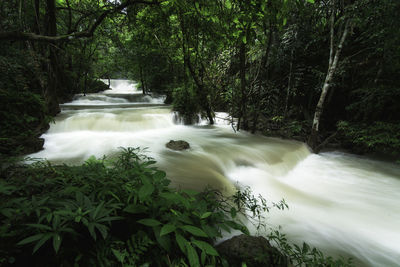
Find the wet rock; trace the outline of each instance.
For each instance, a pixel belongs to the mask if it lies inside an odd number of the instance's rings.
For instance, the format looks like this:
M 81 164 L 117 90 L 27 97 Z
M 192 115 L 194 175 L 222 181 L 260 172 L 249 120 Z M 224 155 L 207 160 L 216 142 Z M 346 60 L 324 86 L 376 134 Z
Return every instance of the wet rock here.
M 271 246 L 268 240 L 263 237 L 250 236 L 242 234 L 243 235 L 236 236 L 217 245 L 216 248 L 222 257 L 224 257 L 228 262 L 230 266 L 237 267 L 235 266 L 241 267 L 243 262 L 249 267 L 284 267 L 289 266 L 286 257 L 281 254 L 277 249 Z
M 166 147 L 172 150 L 174 150 L 179 151 L 189 149 L 190 147 L 189 143 L 183 140 L 179 140 L 175 141 L 174 140 L 170 140 L 166 145 Z
M 43 147 L 45 140 L 42 138 L 29 138 L 24 145 L 26 148 L 25 153 L 33 153 L 39 151 L 43 149 Z

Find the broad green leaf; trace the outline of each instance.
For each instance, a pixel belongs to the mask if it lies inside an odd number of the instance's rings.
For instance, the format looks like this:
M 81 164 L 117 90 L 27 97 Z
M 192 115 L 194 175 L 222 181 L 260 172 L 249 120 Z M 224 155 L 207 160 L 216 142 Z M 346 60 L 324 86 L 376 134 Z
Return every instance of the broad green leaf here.
M 61 243 L 62 239 L 60 235 L 59 234 L 55 234 L 53 237 L 53 247 L 56 253 L 57 254 L 59 250 Z
M 203 219 L 207 218 L 212 215 L 212 212 L 206 212 L 202 214 L 200 218 Z
M 106 239 L 108 232 L 107 230 L 109 229 L 104 225 L 96 223 L 95 222 L 95 226 L 101 234 L 104 240 L 105 239 Z
M 161 224 L 158 220 L 152 219 L 140 219 L 142 220 L 138 220 L 137 222 L 144 225 L 148 226 L 153 227 L 157 226 Z
M 221 235 L 216 228 L 212 227 L 208 225 L 203 225 L 202 228 L 207 235 L 212 238 L 218 237 L 222 236 Z
M 187 247 L 187 255 L 189 262 L 190 266 L 192 267 L 196 267 L 200 266 L 199 259 L 198 255 L 195 249 L 189 244 L 188 243 L 186 247 Z
M 167 251 L 169 252 L 171 249 L 171 241 L 169 236 L 167 235 L 165 235 L 161 236 L 160 233 L 161 228 L 159 227 L 153 227 L 153 231 L 157 241 L 161 246 L 163 248 Z
M 247 37 L 245 36 L 242 37 L 242 41 L 245 45 L 247 42 Z
M 111 248 L 112 251 L 114 255 L 120 263 L 123 263 L 126 255 L 122 253 L 118 250 Z
M 93 218 L 97 218 L 97 216 L 102 208 L 104 204 L 104 201 L 102 201 L 96 208 L 94 211 L 93 216 Z
M 95 241 L 97 237 L 95 232 L 93 223 L 89 223 L 87 226 L 90 234 Z
M 182 226 L 181 228 L 186 231 L 196 236 L 203 237 L 208 237 L 208 235 L 201 229 L 197 227 L 190 225 L 184 225 L 186 226 Z
M 194 244 L 202 250 L 206 252 L 208 254 L 214 256 L 219 256 L 218 252 L 216 251 L 214 247 L 213 247 L 208 243 L 203 241 L 197 240 L 192 240 L 193 245 Z
M 189 243 L 183 236 L 178 233 L 175 234 L 176 240 L 177 242 L 179 247 L 183 253 L 186 253 L 186 249 L 185 249 L 187 244 Z
M 306 0 L 310 3 L 313 3 L 314 5 L 315 1 L 316 0 Z
M 123 211 L 129 213 L 134 214 L 145 213 L 147 211 L 147 207 L 142 205 L 139 205 L 131 204 L 127 206 Z
M 201 255 L 201 265 L 204 266 L 206 260 L 206 256 L 207 256 L 204 250 L 202 250 Z
M 155 189 L 153 185 L 149 183 L 147 184 L 145 184 L 140 188 L 139 193 L 139 199 L 143 201 L 144 200 L 153 193 L 154 189 Z
M 170 224 L 167 224 L 165 225 L 161 228 L 160 235 L 161 236 L 168 234 L 174 231 L 175 231 L 176 227 L 175 226 Z

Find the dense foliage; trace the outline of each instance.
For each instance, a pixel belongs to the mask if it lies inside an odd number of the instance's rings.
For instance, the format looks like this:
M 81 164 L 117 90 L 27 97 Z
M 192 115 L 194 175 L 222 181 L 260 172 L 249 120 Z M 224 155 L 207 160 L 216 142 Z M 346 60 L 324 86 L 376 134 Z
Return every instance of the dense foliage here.
M 200 264 L 220 265 L 218 254 L 211 244 L 216 238 L 221 236 L 221 229 L 239 229 L 246 232 L 246 228 L 235 222 L 224 213 L 222 204 L 216 200 L 218 196 L 212 191 L 200 193 L 170 189 L 164 172 L 152 167 L 155 162 L 148 158 L 137 153 L 138 149 L 127 148 L 114 162 L 90 158 L 84 165 L 75 167 L 55 166 L 42 162 L 29 166 L 5 171 L 0 181 L 1 211 L 1 222 L 0 235 L 2 240 L 0 249 L 2 264 L 14 263 L 18 266 L 116 266 L 120 264 L 124 266 L 177 266 L 182 262 L 186 262 L 193 266 Z
M 230 197 L 224 197 L 216 191 L 208 190 L 201 193 L 192 191 L 171 189 L 165 173 L 153 166 L 156 162 L 142 154 L 140 149 L 126 148 L 113 160 L 89 158 L 82 166 L 54 166 L 46 162 L 40 162 L 27 166 L 10 166 L 1 170 L 0 179 L 0 265 L 5 266 L 178 266 L 227 266 L 227 261 L 221 257 L 214 247 L 214 242 L 225 232 L 229 232 L 234 229 L 248 234 L 248 230 L 239 219 L 245 220 L 244 215 L 250 215 L 249 219 L 258 227 L 266 226 L 265 212 L 274 207 L 281 209 L 287 207 L 284 202 L 273 204 L 260 197 L 254 198 L 248 189 L 243 190 Z M 309 248 L 305 243 L 302 247 L 288 244 L 285 237 L 275 231 L 269 237 L 276 241 L 284 254 L 288 255 L 297 266 L 307 263 L 317 266 L 347 266 L 345 261 L 325 257 L 318 250 Z M 260 264 L 264 260 L 260 254 Z

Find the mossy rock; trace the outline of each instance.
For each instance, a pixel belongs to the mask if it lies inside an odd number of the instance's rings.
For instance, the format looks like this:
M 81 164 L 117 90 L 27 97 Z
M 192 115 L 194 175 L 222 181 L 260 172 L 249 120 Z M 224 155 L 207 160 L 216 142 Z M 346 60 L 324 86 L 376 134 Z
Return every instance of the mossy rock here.
M 190 147 L 189 143 L 183 140 L 179 140 L 175 141 L 174 140 L 170 140 L 166 145 L 166 147 L 172 150 L 180 151 L 185 150 L 190 148 Z

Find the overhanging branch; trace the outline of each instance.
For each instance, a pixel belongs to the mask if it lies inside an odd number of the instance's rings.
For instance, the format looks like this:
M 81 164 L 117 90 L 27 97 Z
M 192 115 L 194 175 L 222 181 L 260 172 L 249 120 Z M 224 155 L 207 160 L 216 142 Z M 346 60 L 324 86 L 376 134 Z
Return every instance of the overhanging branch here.
M 127 1 L 117 6 L 113 9 L 105 10 L 101 14 L 96 20 L 92 26 L 87 30 L 83 31 L 75 32 L 68 34 L 56 36 L 50 36 L 37 34 L 29 32 L 12 31 L 6 32 L 0 32 L 0 41 L 19 40 L 25 41 L 26 40 L 36 41 L 43 42 L 56 42 L 60 41 L 71 40 L 81 38 L 87 38 L 92 37 L 94 33 L 97 28 L 103 21 L 108 15 L 119 12 L 127 7 L 131 5 L 137 4 L 156 5 L 160 4 L 163 0 L 160 1 L 156 0 L 151 1 L 141 0 L 127 0 Z

